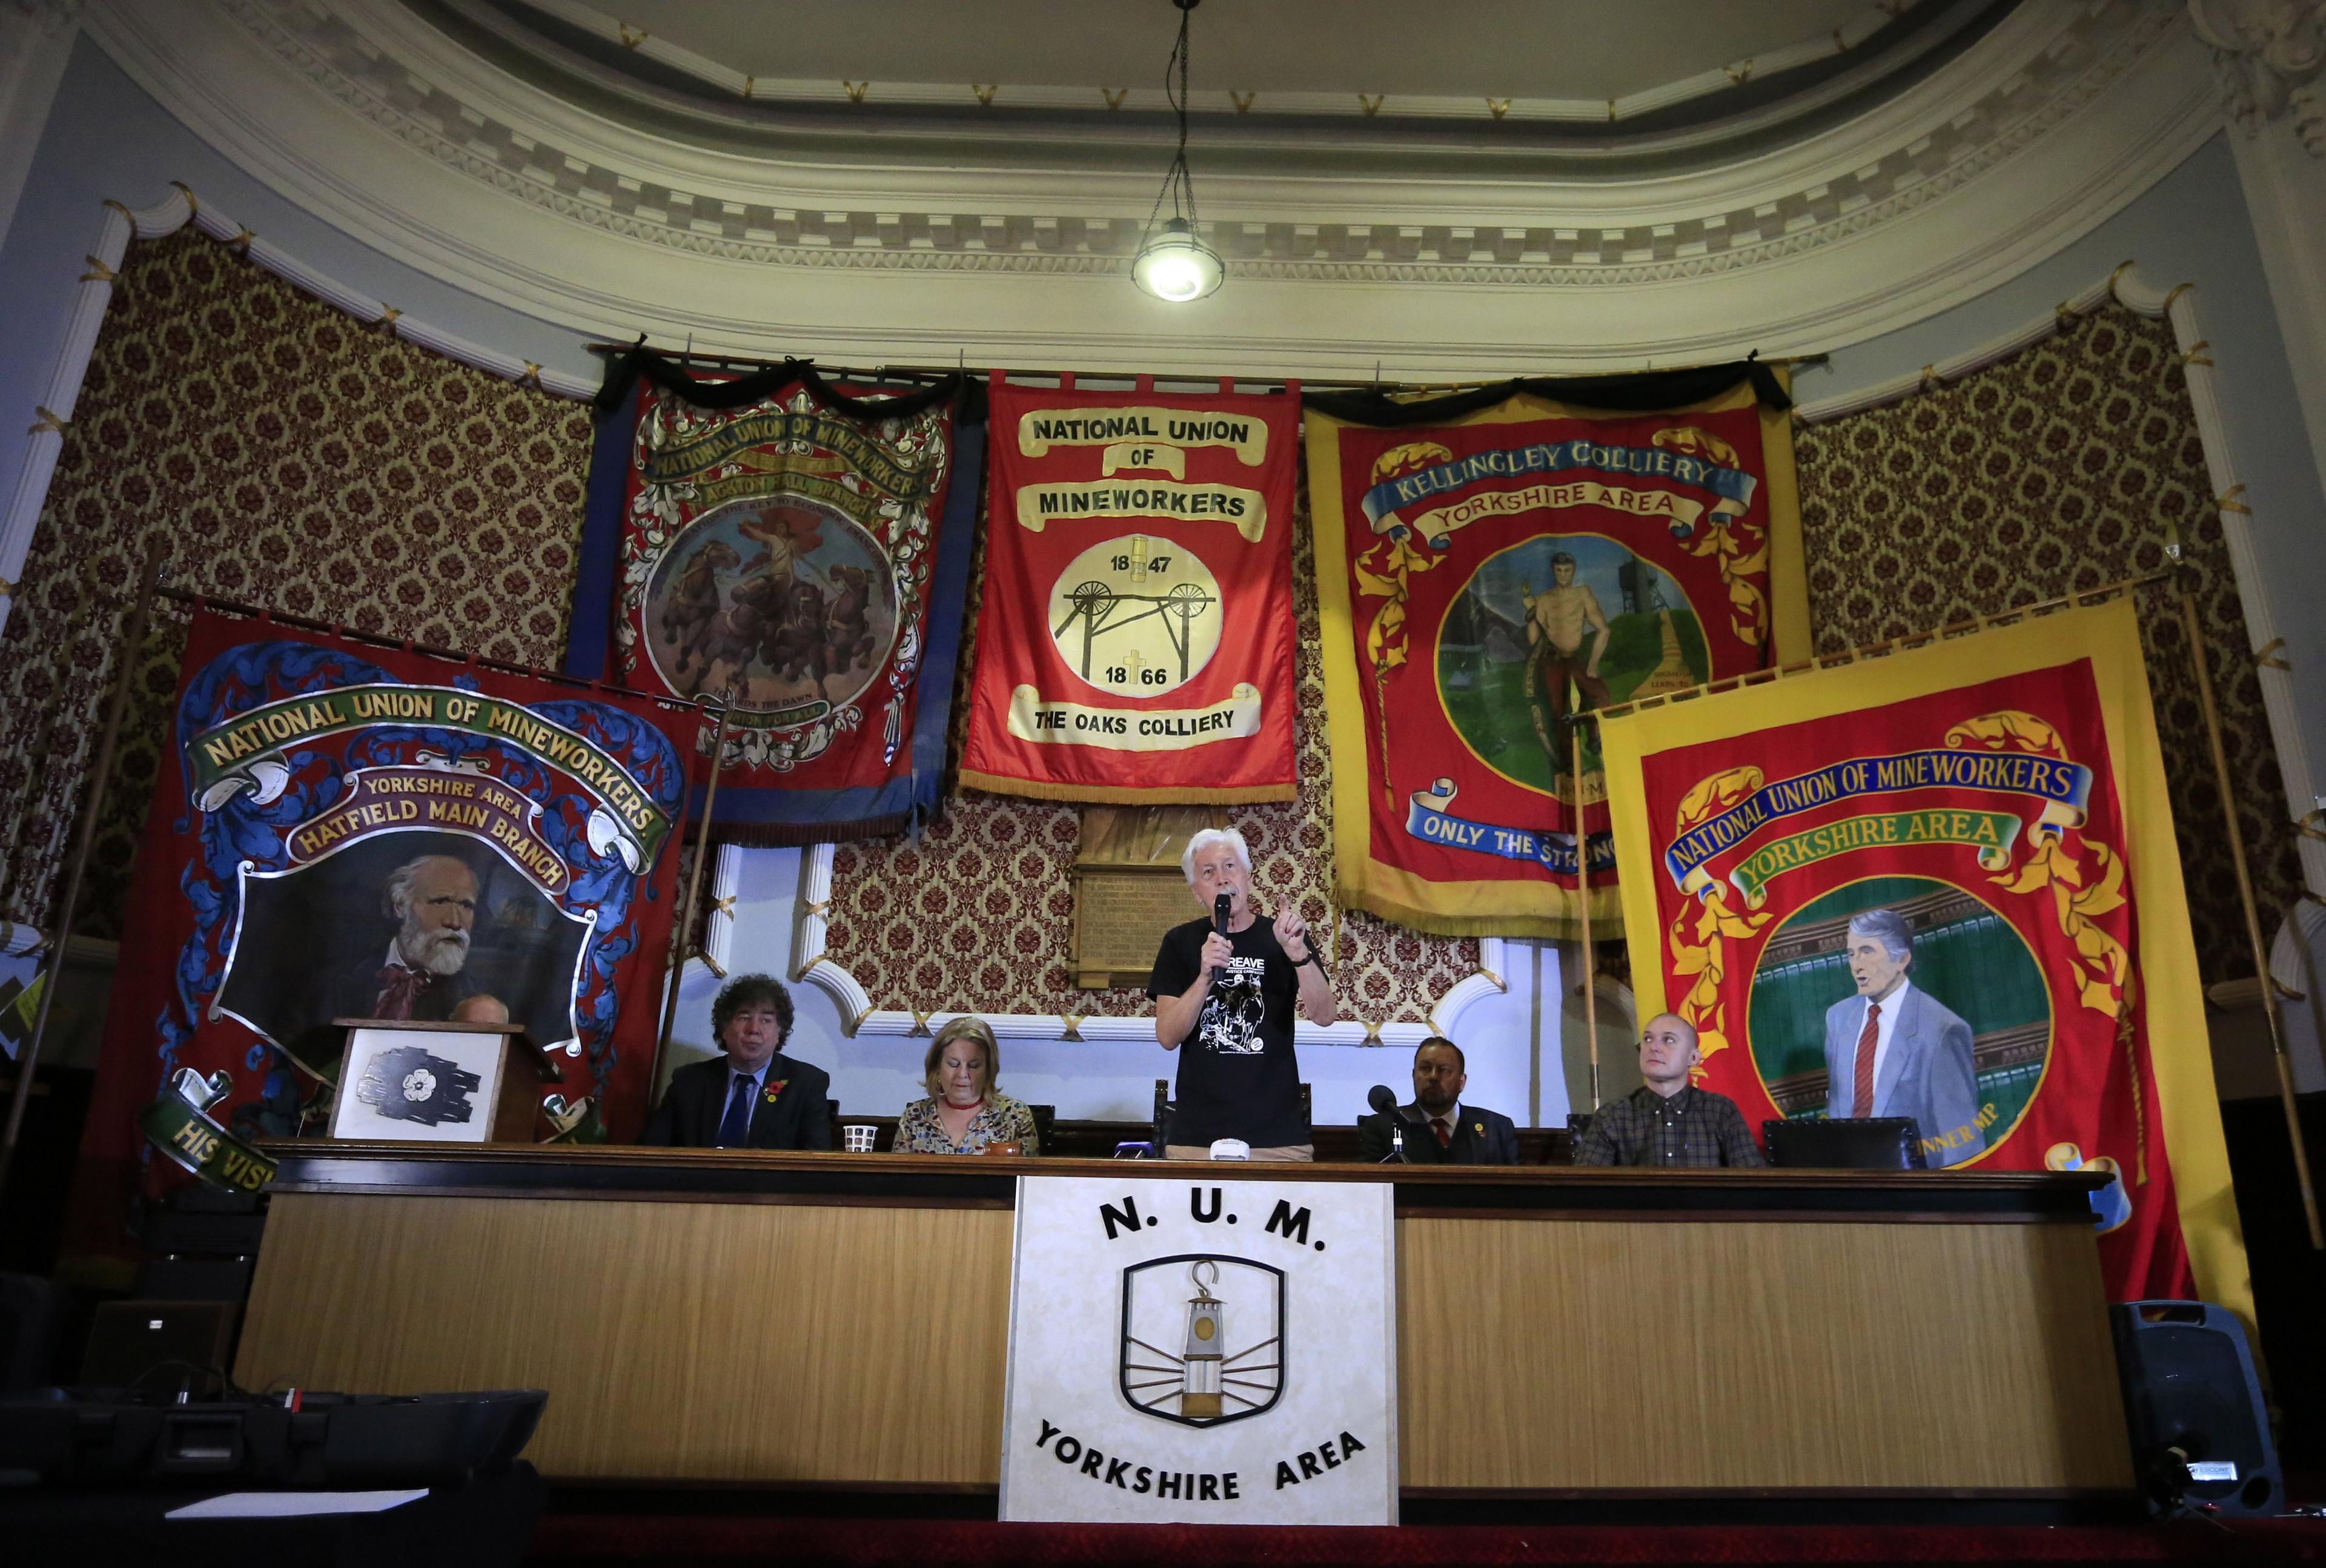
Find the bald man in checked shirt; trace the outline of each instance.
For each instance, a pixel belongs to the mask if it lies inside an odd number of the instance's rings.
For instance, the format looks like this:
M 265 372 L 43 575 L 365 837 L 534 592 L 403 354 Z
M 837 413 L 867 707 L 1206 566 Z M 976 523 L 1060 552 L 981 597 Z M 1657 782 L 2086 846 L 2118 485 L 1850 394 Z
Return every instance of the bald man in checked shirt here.
M 1643 1085 L 1629 1096 L 1601 1108 L 1574 1146 L 1573 1164 L 1661 1167 L 1762 1167 L 1766 1164 L 1736 1104 L 1726 1096 L 1692 1085 L 1689 1072 L 1701 1060 L 1695 1027 L 1669 1012 L 1651 1019 L 1642 1030 L 1640 1054 Z

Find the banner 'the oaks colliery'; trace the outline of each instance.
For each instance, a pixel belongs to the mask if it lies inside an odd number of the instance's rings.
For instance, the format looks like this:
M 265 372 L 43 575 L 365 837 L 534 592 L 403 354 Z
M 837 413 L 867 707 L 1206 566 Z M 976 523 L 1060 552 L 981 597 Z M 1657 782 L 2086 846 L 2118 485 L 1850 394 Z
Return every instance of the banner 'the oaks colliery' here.
M 1723 392 L 1692 406 L 1607 418 L 1531 394 L 1375 407 L 1369 424 L 1335 416 L 1326 398 L 1310 399 L 1307 442 L 1335 784 L 1336 884 L 1343 905 L 1437 934 L 1572 935 L 1579 919 L 1577 831 L 1587 836 L 1592 922 L 1610 932 L 1620 915 L 1599 750 L 1587 726 L 1577 777 L 1574 714 L 1763 668 L 1807 651 L 1789 426 L 1782 410 L 1761 405 L 1757 377 L 1735 367 Z M 1428 422 L 1428 410 L 1449 405 L 1471 410 Z
M 1010 386 L 997 376 L 989 393 L 994 437 L 978 654 L 962 782 L 1014 795 L 1110 803 L 1239 803 L 1292 799 L 1295 790 L 1293 615 L 1289 576 L 1298 394 L 1188 395 Z
M 2111 1179 L 2095 1197 L 2102 1266 L 2113 1298 L 2184 1297 L 2195 1293 L 2250 1313 L 2250 1294 L 2218 1113 L 2193 945 L 2133 605 L 2122 599 L 1879 659 L 1610 719 L 1605 738 L 1640 1016 L 1670 1008 L 1698 1030 L 1704 1085 L 1734 1098 L 1753 1127 L 1771 1118 L 1912 1117 L 1928 1164 L 1953 1169 L 2099 1171 Z
M 730 382 L 705 379 L 640 353 L 620 362 L 635 385 L 610 397 L 596 459 L 568 670 L 689 700 L 730 694 L 735 706 L 711 836 L 717 840 L 772 844 L 845 840 L 897 831 L 936 803 L 973 527 L 982 429 L 954 424 L 956 406 L 977 388 L 963 379 L 897 396 L 827 383 L 803 362 Z M 610 553 L 617 572 L 593 575 L 589 565 Z M 621 479 L 600 484 L 601 466 Z
M 234 1137 L 293 1137 L 322 1122 L 345 1042 L 339 1017 L 521 1024 L 561 1069 L 564 1116 L 544 1123 L 544 1137 L 590 1101 L 609 1135 L 627 1140 L 644 1119 L 656 1035 L 656 985 L 668 945 L 685 766 L 700 722 L 695 711 L 200 611 L 191 631 L 174 720 L 143 837 L 76 1202 L 101 1236 L 137 1182 L 136 1113 L 185 1068 L 226 1088 L 212 1114 Z

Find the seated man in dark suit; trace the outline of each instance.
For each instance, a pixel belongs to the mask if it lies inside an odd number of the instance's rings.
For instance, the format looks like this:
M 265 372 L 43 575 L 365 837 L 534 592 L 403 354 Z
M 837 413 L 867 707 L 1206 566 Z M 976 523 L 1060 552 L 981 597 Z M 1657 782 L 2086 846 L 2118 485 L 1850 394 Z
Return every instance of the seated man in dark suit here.
M 720 993 L 712 1007 L 712 1027 L 726 1054 L 676 1069 L 663 1099 L 649 1118 L 638 1142 L 647 1146 L 828 1150 L 832 1149 L 828 1075 L 821 1069 L 780 1053 L 794 1023 L 795 1007 L 786 988 L 768 975 L 751 974 L 731 980 Z
M 1419 1045 L 1411 1070 L 1416 1099 L 1395 1113 L 1405 1123 L 1404 1156 L 1409 1164 L 1516 1164 L 1520 1159 L 1513 1122 L 1505 1115 L 1459 1101 L 1466 1081 L 1465 1061 L 1460 1048 L 1448 1039 L 1432 1035 Z M 1387 1157 L 1392 1146 L 1388 1118 L 1377 1112 L 1357 1118 L 1363 1157 L 1376 1163 Z

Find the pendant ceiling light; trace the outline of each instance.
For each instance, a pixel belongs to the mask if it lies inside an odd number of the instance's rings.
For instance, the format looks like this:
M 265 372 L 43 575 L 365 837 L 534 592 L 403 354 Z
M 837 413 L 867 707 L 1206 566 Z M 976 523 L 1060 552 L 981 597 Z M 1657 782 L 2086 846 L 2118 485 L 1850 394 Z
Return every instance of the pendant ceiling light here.
M 1176 46 L 1166 70 L 1166 94 L 1177 116 L 1177 147 L 1132 264 L 1132 278 L 1144 292 L 1168 302 L 1189 302 L 1216 291 L 1224 275 L 1219 255 L 1203 242 L 1196 230 L 1196 210 L 1186 156 L 1188 128 L 1188 48 L 1190 14 L 1200 0 L 1172 0 L 1182 14 Z M 1167 198 L 1171 205 L 1171 217 L 1160 218 Z

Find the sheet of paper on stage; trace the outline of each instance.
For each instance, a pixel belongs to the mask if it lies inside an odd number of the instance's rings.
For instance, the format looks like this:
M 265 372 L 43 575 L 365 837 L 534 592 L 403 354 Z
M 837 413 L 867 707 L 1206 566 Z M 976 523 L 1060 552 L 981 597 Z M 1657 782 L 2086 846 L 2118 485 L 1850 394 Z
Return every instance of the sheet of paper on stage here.
M 171 1519 L 213 1519 L 283 1517 L 383 1512 L 427 1496 L 427 1488 L 349 1491 L 251 1491 L 223 1494 L 172 1510 L 164 1517 Z

